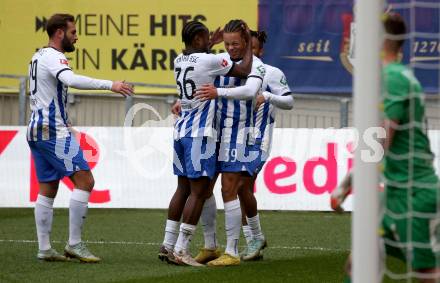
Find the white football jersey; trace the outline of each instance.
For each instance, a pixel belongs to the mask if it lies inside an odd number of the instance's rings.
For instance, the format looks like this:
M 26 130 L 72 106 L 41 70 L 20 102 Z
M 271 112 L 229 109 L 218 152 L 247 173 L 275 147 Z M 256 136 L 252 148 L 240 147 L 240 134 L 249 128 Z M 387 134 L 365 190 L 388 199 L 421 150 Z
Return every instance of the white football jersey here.
M 67 87 L 58 78 L 59 74 L 66 70 L 71 70 L 64 54 L 56 49 L 50 47 L 46 47 L 39 50 L 34 54 L 29 65 L 29 83 L 31 116 L 28 126 L 27 137 L 29 141 L 35 141 L 46 140 L 65 137 L 69 135 L 69 131 L 67 127 L 67 122 L 68 118 L 66 109 L 67 97 Z
M 269 154 L 272 140 L 272 136 L 275 118 L 275 107 L 271 104 L 266 102 L 259 106 L 258 111 L 254 113 L 253 119 L 254 127 L 254 136 L 256 144 L 261 144 L 261 149 Z M 291 91 L 288 85 L 287 80 L 283 72 L 279 69 L 275 67 L 265 64 L 266 74 L 264 77 L 263 82 L 262 90 L 270 92 L 275 95 L 291 95 Z
M 219 139 L 222 143 L 229 144 L 247 144 L 249 139 L 248 135 L 253 127 L 252 120 L 252 112 L 254 108 L 255 100 L 240 100 L 228 99 L 223 97 L 218 99 L 218 105 L 217 118 L 219 133 Z M 238 87 L 246 84 L 246 79 L 226 76 L 219 77 L 216 78 L 214 85 L 220 88 Z M 265 69 L 264 65 L 260 59 L 254 56 L 253 59 L 251 72 L 247 77 L 256 77 L 262 80 L 265 76 Z M 230 58 L 227 52 L 221 54 L 226 58 Z
M 174 73 L 177 86 L 177 90 L 181 101 L 181 114 L 175 123 L 174 132 L 174 139 L 178 139 L 184 137 L 204 137 L 204 136 L 216 138 L 215 123 L 217 105 L 216 100 L 201 101 L 194 98 L 195 90 L 204 84 L 213 84 L 216 77 L 220 75 L 225 75 L 231 70 L 233 63 L 227 58 L 220 55 L 204 53 L 194 53 L 189 55 L 181 54 L 174 60 Z

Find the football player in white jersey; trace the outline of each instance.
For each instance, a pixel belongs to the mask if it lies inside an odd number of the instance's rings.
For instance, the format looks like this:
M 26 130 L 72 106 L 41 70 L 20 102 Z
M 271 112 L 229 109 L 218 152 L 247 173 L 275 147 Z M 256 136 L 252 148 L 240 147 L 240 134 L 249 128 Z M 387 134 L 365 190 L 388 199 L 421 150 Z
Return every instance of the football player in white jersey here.
M 244 55 L 242 63 L 238 64 L 233 63 L 226 57 L 219 55 L 209 54 L 209 32 L 205 25 L 196 21 L 186 23 L 182 30 L 182 39 L 185 44 L 185 51 L 174 60 L 174 69 L 178 92 L 180 96 L 181 113 L 175 124 L 174 131 L 174 172 L 178 177 L 178 187 L 170 203 L 168 218 L 166 225 L 164 242 L 159 252 L 159 258 L 175 262 L 182 265 L 202 266 L 191 257 L 189 250 L 189 244 L 194 233 L 206 198 L 212 194 L 212 189 L 210 185 L 211 179 L 214 178 L 217 158 L 216 150 L 217 132 L 215 128 L 215 122 L 217 106 L 216 100 L 199 100 L 194 95 L 196 90 L 205 84 L 212 84 L 217 76 L 225 75 L 246 77 L 252 66 L 252 51 L 249 45 Z M 247 35 L 247 39 L 250 43 L 250 33 L 246 29 L 243 23 L 240 27 Z M 176 240 L 179 222 L 183 211 L 182 223 Z
M 199 262 L 207 262 L 211 266 L 224 266 L 240 264 L 240 258 L 238 254 L 238 240 L 240 235 L 241 219 L 241 212 L 238 191 L 240 179 L 253 174 L 249 166 L 252 160 L 257 159 L 258 151 L 252 152 L 248 146 L 252 128 L 252 115 L 255 98 L 262 85 L 265 74 L 264 64 L 254 55 L 251 72 L 246 79 L 234 78 L 227 76 L 216 77 L 215 85 L 206 85 L 198 89 L 196 96 L 200 99 L 214 99 L 219 98 L 218 104 L 219 110 L 217 115 L 219 126 L 219 139 L 220 143 L 217 170 L 221 174 L 222 194 L 224 205 L 227 242 L 224 254 L 219 257 L 215 235 L 215 200 L 213 195 L 206 201 L 202 216 L 202 223 L 204 228 L 205 246 L 195 259 Z M 245 41 L 240 28 L 241 20 L 232 20 L 224 27 L 224 37 L 225 47 L 228 53 L 223 55 L 234 61 L 240 61 L 250 43 Z
M 247 243 L 247 247 L 241 254 L 243 260 L 255 260 L 263 257 L 261 251 L 267 246 L 266 241 L 261 229 L 260 220 L 257 211 L 257 202 L 253 193 L 254 185 L 256 179 L 259 172 L 262 168 L 269 155 L 272 142 L 272 137 L 275 120 L 275 112 L 276 108 L 287 110 L 293 109 L 293 97 L 285 76 L 281 70 L 275 67 L 265 64 L 266 73 L 263 80 L 262 93 L 258 95 L 253 118 L 254 131 L 252 151 L 258 152 L 258 157 L 250 163 L 250 168 L 253 173 L 251 177 L 243 177 L 240 181 L 239 197 L 244 216 L 242 220 L 243 226 L 243 231 Z M 267 37 L 264 31 L 260 32 L 252 31 L 251 34 L 252 38 L 253 52 L 255 56 L 259 57 L 263 56 L 264 51 L 263 47 Z
M 77 141 L 70 131 L 66 106 L 67 102 L 67 90 L 69 86 L 81 89 L 104 89 L 119 93 L 125 96 L 133 94 L 133 89 L 130 85 L 120 81 L 99 80 L 74 74 L 68 63 L 64 53 L 74 51 L 76 42 L 78 38 L 73 16 L 68 14 L 55 14 L 47 21 L 47 31 L 49 38 L 49 45 L 39 50 L 33 55 L 29 68 L 30 107 L 32 112 L 27 131 L 27 138 L 35 164 L 37 176 L 39 183 L 39 192 L 35 206 L 35 217 L 39 250 L 37 255 L 38 259 L 49 261 L 65 261 L 67 257 L 76 258 L 83 262 L 100 262 L 99 258 L 90 253 L 81 238 L 81 232 L 87 213 L 89 197 L 94 185 L 94 179 L 87 162 Z M 53 216 L 53 203 L 58 190 L 60 179 L 66 176 L 70 177 L 75 186 L 71 196 L 69 207 L 69 239 L 64 250 L 65 257 L 51 247 L 50 238 Z

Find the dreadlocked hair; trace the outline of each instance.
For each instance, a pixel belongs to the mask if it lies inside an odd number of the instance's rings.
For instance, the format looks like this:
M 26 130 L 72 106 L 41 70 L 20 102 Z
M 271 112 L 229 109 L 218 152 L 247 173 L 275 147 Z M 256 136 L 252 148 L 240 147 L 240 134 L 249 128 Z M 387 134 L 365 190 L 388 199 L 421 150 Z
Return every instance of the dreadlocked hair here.
M 260 47 L 264 47 L 262 46 L 266 43 L 267 37 L 267 35 L 265 31 L 250 31 L 250 33 L 251 37 L 255 37 L 259 42 L 260 43 Z
M 224 30 L 225 33 L 229 33 L 240 32 L 243 37 L 245 30 L 245 23 L 243 20 L 237 19 L 233 19 L 235 20 L 231 20 L 225 25 Z
M 208 32 L 208 28 L 202 23 L 197 21 L 188 21 L 184 26 L 182 30 L 182 40 L 186 45 L 190 45 L 192 42 L 195 36 L 200 32 L 204 31 Z

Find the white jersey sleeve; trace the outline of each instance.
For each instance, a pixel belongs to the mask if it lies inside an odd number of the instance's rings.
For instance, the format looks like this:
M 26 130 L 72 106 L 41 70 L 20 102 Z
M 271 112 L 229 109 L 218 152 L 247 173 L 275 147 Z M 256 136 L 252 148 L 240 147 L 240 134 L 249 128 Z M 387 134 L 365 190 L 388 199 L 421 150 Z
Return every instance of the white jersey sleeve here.
M 58 75 L 58 79 L 68 86 L 78 89 L 94 89 L 107 90 L 111 90 L 113 82 L 108 80 L 102 80 L 74 74 L 72 70 L 61 70 Z
M 216 55 L 217 54 L 209 54 L 209 56 L 207 56 L 208 70 L 210 71 L 208 71 L 211 76 L 224 76 L 228 74 L 232 68 L 234 64 L 233 63 L 229 58 L 220 54 Z
M 292 109 L 294 100 L 292 95 L 275 95 L 269 92 L 265 91 L 264 91 L 262 95 L 264 96 L 266 101 L 267 101 L 273 105 L 281 109 L 288 110 Z
M 291 91 L 288 85 L 287 80 L 284 74 L 281 70 L 277 68 L 272 66 L 266 65 L 266 74 L 263 85 L 263 95 L 267 101 L 278 108 L 287 110 L 292 109 L 294 101 Z
M 249 75 L 248 74 L 248 78 L 253 77 L 255 77 L 261 79 L 263 82 L 264 76 L 265 78 L 266 71 L 264 63 L 261 60 L 254 56 L 253 59 L 251 71 Z
M 267 75 L 265 79 L 267 83 L 267 87 L 263 86 L 265 88 L 262 90 L 266 91 L 266 90 L 276 95 L 282 96 L 283 95 L 290 94 L 291 92 L 286 77 L 283 72 L 279 69 L 275 67 L 273 67 L 269 68 L 267 65 L 266 68 L 268 70 Z
M 261 60 L 254 56 L 253 59 L 251 72 L 248 76 L 245 85 L 239 86 L 232 88 L 217 88 L 218 96 L 223 97 L 228 99 L 247 100 L 251 100 L 255 97 L 262 86 L 264 76 L 266 71 L 264 65 Z
M 101 80 L 79 75 L 74 74 L 72 70 L 69 66 L 67 59 L 63 53 L 58 52 L 51 56 L 46 56 L 46 66 L 51 75 L 60 80 L 64 84 L 70 87 L 78 89 L 99 89 L 110 90 L 112 86 L 112 81 L 106 80 Z
M 232 88 L 217 88 L 217 92 L 219 97 L 223 97 L 228 99 L 239 100 L 250 100 L 254 99 L 256 95 L 261 88 L 262 84 L 262 80 L 259 79 L 254 76 L 250 76 L 246 81 L 245 85 Z
M 47 69 L 52 76 L 58 79 L 58 76 L 63 72 L 69 70 L 71 71 L 68 61 L 64 54 L 60 52 L 53 52 L 52 51 L 51 56 L 46 56 L 45 59 L 45 64 Z

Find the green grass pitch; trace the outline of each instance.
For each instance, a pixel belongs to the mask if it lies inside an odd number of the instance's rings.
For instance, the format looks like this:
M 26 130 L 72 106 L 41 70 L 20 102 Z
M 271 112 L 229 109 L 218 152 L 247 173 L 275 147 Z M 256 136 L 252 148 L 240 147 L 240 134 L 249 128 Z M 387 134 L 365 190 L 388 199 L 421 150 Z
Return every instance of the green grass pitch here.
M 36 259 L 37 246 L 33 209 L 17 209 L 1 208 L 0 213 L 0 282 L 185 282 L 320 282 L 343 282 L 343 266 L 350 249 L 350 214 L 337 215 L 332 213 L 306 212 L 280 212 L 264 211 L 260 212 L 261 221 L 269 246 L 264 252 L 264 260 L 257 262 L 243 262 L 239 267 L 215 268 L 196 268 L 169 265 L 157 259 L 157 251 L 162 240 L 166 214 L 166 210 L 102 209 L 90 209 L 83 237 L 87 241 L 91 251 L 104 259 L 100 264 L 81 264 L 75 261 L 64 263 L 55 263 L 41 262 Z M 61 252 L 68 236 L 68 210 L 55 208 L 52 234 L 53 246 Z M 219 240 L 221 244 L 225 244 L 224 222 L 223 211 L 219 211 L 217 220 Z M 200 225 L 191 246 L 194 256 L 203 241 Z M 240 245 L 244 245 L 244 239 L 240 239 Z

